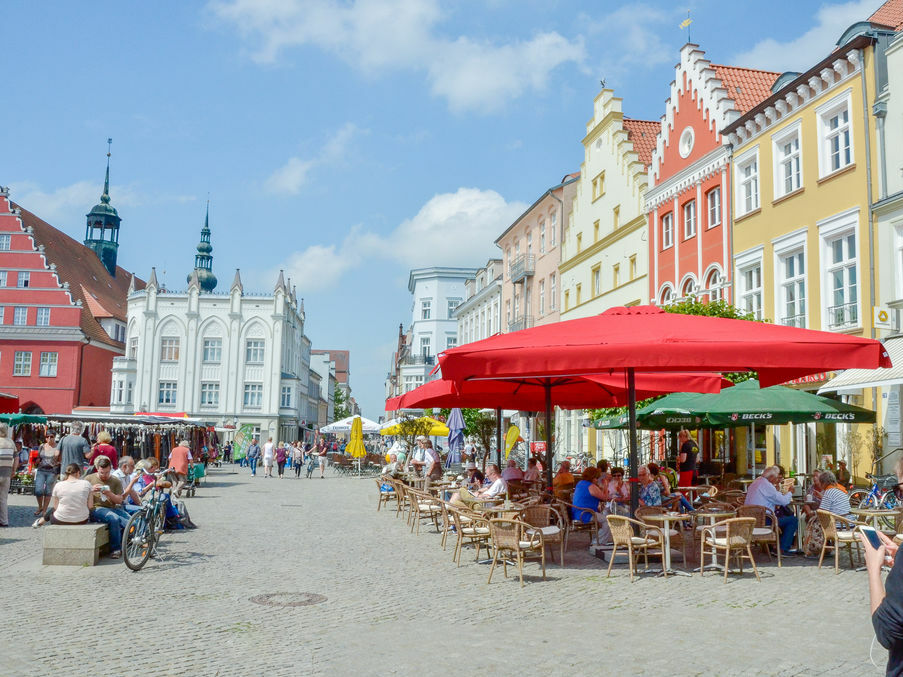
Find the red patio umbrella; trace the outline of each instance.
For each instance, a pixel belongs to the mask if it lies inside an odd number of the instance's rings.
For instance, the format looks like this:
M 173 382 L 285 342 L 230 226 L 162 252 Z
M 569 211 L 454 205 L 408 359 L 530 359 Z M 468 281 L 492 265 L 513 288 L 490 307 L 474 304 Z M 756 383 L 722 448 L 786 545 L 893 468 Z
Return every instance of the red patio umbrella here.
M 632 477 L 636 477 L 637 462 L 635 405 L 636 372 L 695 371 L 758 371 L 762 387 L 827 370 L 856 367 L 873 368 L 890 366 L 890 360 L 883 344 L 873 339 L 750 321 L 669 313 L 653 306 L 614 307 L 597 316 L 549 324 L 493 337 L 447 350 L 438 357 L 443 378 L 454 382 L 457 387 L 470 380 L 504 380 L 512 382 L 542 382 L 545 388 L 547 421 L 551 419 L 554 379 L 561 376 L 626 372 L 630 429 L 630 469 Z M 551 426 L 547 425 L 547 473 L 551 483 Z M 632 482 L 632 506 L 636 508 L 636 488 Z

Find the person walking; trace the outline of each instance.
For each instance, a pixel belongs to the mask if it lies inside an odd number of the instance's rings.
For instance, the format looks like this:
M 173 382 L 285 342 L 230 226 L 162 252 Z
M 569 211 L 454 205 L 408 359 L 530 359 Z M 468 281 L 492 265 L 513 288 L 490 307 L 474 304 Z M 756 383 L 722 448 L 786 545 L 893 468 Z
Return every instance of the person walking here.
M 300 474 L 304 459 L 304 451 L 300 441 L 298 441 L 293 445 L 292 452 L 292 459 L 296 478 L 300 478 Z
M 188 479 L 189 461 L 190 457 L 189 442 L 186 440 L 181 440 L 177 446 L 172 449 L 169 455 L 168 462 L 169 467 L 174 469 L 176 477 L 175 485 L 173 488 L 173 493 L 176 498 L 180 498 L 183 489 Z
M 82 468 L 86 468 L 88 454 L 92 451 L 88 442 L 82 435 L 85 426 L 79 421 L 75 421 L 70 426 L 69 433 L 60 440 L 59 446 L 61 467 L 66 468 L 72 463 L 78 463 Z M 59 479 L 66 479 L 64 475 Z
M 35 495 L 37 502 L 37 509 L 34 514 L 38 516 L 43 515 L 50 504 L 54 484 L 60 473 L 60 453 L 54 442 L 56 435 L 52 432 L 48 432 L 45 438 L 45 443 L 39 448 L 39 456 L 35 473 Z
M 277 467 L 278 476 L 281 480 L 284 474 L 284 470 L 288 457 L 284 442 L 280 442 L 274 453 Z
M 328 448 L 325 440 L 321 440 L 317 456 L 319 465 L 320 474 L 320 478 L 325 478 L 324 474 L 327 463 Z
M 255 477 L 258 462 L 261 456 L 261 450 L 256 436 L 249 446 L 246 456 L 251 472 L 251 476 Z
M 8 527 L 8 498 L 12 475 L 16 472 L 18 465 L 17 450 L 15 444 L 9 437 L 9 426 L 5 423 L 0 423 L 0 527 Z
M 304 451 L 306 466 L 306 475 L 307 479 L 312 478 L 313 473 L 317 460 L 317 456 L 311 444 L 305 444 L 305 453 Z
M 268 438 L 267 442 L 263 445 L 262 454 L 264 470 L 264 477 L 272 477 L 272 471 L 274 459 L 274 449 L 275 445 L 273 443 L 272 438 Z

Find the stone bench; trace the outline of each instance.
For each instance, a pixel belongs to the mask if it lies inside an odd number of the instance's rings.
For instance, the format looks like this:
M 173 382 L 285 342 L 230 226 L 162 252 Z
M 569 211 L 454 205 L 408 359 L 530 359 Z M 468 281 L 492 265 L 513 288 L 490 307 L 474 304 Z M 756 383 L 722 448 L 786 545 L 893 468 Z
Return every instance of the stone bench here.
M 47 525 L 43 527 L 43 565 L 59 565 L 92 566 L 97 564 L 102 549 L 105 553 L 109 548 L 109 531 L 106 524 L 89 523 L 85 525 L 62 526 L 58 525 Z

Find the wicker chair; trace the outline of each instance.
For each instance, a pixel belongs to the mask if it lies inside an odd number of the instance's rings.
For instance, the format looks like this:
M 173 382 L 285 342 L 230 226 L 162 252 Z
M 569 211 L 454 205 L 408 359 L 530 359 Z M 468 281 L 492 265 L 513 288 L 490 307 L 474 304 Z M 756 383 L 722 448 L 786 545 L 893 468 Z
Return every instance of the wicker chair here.
M 772 510 L 760 505 L 743 505 L 737 508 L 737 517 L 750 517 L 756 520 L 752 534 L 753 543 L 762 545 L 771 562 L 770 545 L 774 545 L 777 555 L 778 566 L 782 568 L 782 558 L 780 544 L 780 531 L 777 518 Z
M 378 490 L 378 496 L 377 511 L 379 512 L 383 504 L 387 505 L 390 500 L 397 500 L 397 492 L 394 480 L 388 477 L 376 478 L 376 482 Z M 392 488 L 387 490 L 383 488 L 384 483 Z
M 634 551 L 643 552 L 645 569 L 648 569 L 648 554 L 649 548 L 661 548 L 664 541 L 663 531 L 659 528 L 634 519 L 618 515 L 608 515 L 607 520 L 613 537 L 614 547 L 610 554 L 610 561 L 606 576 L 610 576 L 615 556 L 619 547 L 626 547 L 628 554 L 628 560 L 631 582 L 633 582 L 637 564 Z M 640 536 L 634 535 L 634 525 L 638 528 Z M 667 578 L 667 572 L 663 573 Z
M 561 500 L 555 499 L 553 503 L 565 517 L 569 534 L 585 532 L 590 534 L 591 543 L 597 539 L 598 527 L 603 513 L 591 509 L 578 507 L 571 503 Z M 583 518 L 589 515 L 589 521 L 584 521 L 580 518 L 574 519 L 575 514 Z
M 665 514 L 665 509 L 658 506 L 639 506 L 635 512 L 635 518 L 655 527 L 658 524 L 650 520 L 648 522 L 644 519 L 646 515 Z M 682 531 L 678 529 L 669 528 L 669 538 L 672 546 L 678 546 L 682 553 L 685 563 L 687 560 L 687 553 L 686 540 Z
M 746 494 L 740 490 L 731 489 L 718 494 L 718 501 L 729 504 L 735 507 L 743 506 L 745 502 Z
M 493 556 L 487 584 L 491 583 L 492 575 L 500 557 L 502 561 L 504 573 L 507 579 L 507 560 L 506 555 L 511 554 L 517 562 L 521 586 L 524 587 L 523 568 L 524 559 L 531 553 L 538 553 L 541 561 L 543 580 L 546 580 L 545 563 L 545 547 L 542 532 L 519 520 L 501 519 L 490 519 L 489 525 Z
M 437 499 L 427 492 L 413 489 L 409 489 L 408 493 L 411 498 L 411 532 L 414 532 L 415 526 L 418 535 L 420 523 L 423 519 L 431 519 L 439 534 L 440 530 L 438 520 L 438 516 L 441 510 Z
M 568 520 L 563 517 L 558 509 L 550 505 L 530 505 L 523 510 L 522 515 L 523 521 L 542 533 L 544 545 L 549 546 L 550 557 L 554 562 L 553 548 L 556 544 L 560 546 L 560 566 L 564 567 L 564 563 L 568 534 Z
M 818 568 L 821 568 L 825 553 L 828 548 L 833 548 L 835 557 L 835 574 L 839 573 L 839 555 L 840 547 L 845 545 L 848 551 L 851 567 L 855 566 L 853 559 L 852 546 L 856 546 L 858 554 L 862 557 L 861 543 L 855 531 L 855 526 L 869 526 L 864 522 L 850 520 L 825 510 L 817 509 L 817 516 L 824 535 L 824 540 L 820 554 Z M 829 540 L 834 543 L 829 545 Z
M 402 480 L 395 480 L 395 486 L 397 495 L 396 502 L 397 500 L 396 518 L 403 513 L 406 513 L 406 521 L 409 521 L 409 516 L 407 513 L 410 507 L 410 502 L 408 492 L 409 487 Z
M 700 562 L 704 564 L 706 554 L 716 557 L 719 550 L 724 551 L 725 555 L 724 568 L 724 582 L 727 583 L 731 556 L 735 552 L 739 562 L 739 571 L 743 574 L 743 558 L 748 559 L 752 565 L 757 581 L 761 581 L 751 550 L 753 528 L 757 519 L 750 517 L 739 517 L 725 520 L 703 528 L 700 553 Z M 704 575 L 705 565 L 700 567 L 700 574 Z M 706 551 L 707 544 L 710 549 Z
M 483 544 L 489 549 L 488 543 L 490 536 L 488 521 L 479 515 L 448 503 L 446 510 L 452 517 L 457 535 L 457 539 L 452 559 L 460 566 L 460 557 L 465 543 L 476 544 L 476 553 L 475 560 L 478 560 Z
M 440 510 L 439 517 L 441 521 L 441 535 L 442 533 L 441 543 L 442 549 L 446 551 L 447 543 L 447 537 L 453 526 L 453 520 L 449 511 L 455 507 L 443 500 L 439 500 L 438 505 Z

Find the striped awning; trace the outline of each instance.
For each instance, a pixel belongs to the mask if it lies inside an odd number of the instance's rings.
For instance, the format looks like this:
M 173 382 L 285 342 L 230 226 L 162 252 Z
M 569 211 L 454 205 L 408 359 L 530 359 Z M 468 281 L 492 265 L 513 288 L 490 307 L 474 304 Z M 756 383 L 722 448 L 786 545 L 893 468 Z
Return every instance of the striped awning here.
M 888 368 L 866 369 L 848 369 L 837 375 L 818 390 L 819 394 L 830 392 L 847 393 L 865 388 L 890 386 L 903 384 L 903 337 L 894 337 L 884 341 L 885 347 L 894 366 Z

